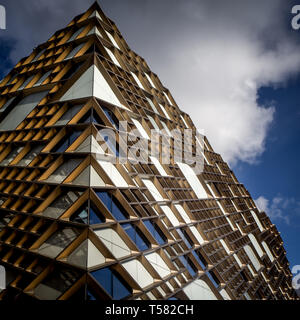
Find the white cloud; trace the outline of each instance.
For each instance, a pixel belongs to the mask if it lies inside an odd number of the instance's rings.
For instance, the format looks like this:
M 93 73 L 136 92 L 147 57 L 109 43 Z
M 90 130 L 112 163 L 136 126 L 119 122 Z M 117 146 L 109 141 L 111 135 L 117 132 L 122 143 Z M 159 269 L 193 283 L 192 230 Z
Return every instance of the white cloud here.
M 275 197 L 271 200 L 269 200 L 263 196 L 261 196 L 257 199 L 255 201 L 256 205 L 260 211 L 264 211 L 271 219 L 272 220 L 283 220 L 285 223 L 290 224 L 290 217 L 294 215 L 294 214 L 298 215 L 299 213 L 300 206 L 300 202 L 298 201 L 294 198 L 285 198 L 279 195 Z
M 129 0 L 102 0 L 101 4 L 108 15 L 116 22 L 132 49 L 144 57 L 173 94 L 180 108 L 190 114 L 197 127 L 204 130 L 216 151 L 233 165 L 238 161 L 255 162 L 264 151 L 268 131 L 273 122 L 275 110 L 274 104 L 260 106 L 257 101 L 259 87 L 264 86 L 277 86 L 282 84 L 290 77 L 300 71 L 300 60 L 298 38 L 299 33 L 288 29 L 291 17 L 289 0 L 250 0 L 246 1 L 234 0 L 188 0 L 176 2 L 172 0 Z M 66 0 L 30 0 L 18 3 L 18 11 L 12 1 L 2 0 L 12 16 L 8 23 L 7 35 L 17 39 L 16 48 L 10 56 L 15 60 L 30 52 L 33 46 L 44 40 L 59 27 L 64 27 L 73 16 L 85 10 L 94 1 Z
M 273 104 L 267 105 L 259 105 L 257 101 L 259 88 L 263 86 L 278 86 L 299 71 L 300 65 L 299 45 L 285 29 L 288 21 L 284 20 L 286 11 L 290 9 L 286 2 L 281 0 L 249 1 L 214 1 L 208 0 L 196 1 L 186 0 L 178 10 L 178 16 L 175 7 L 169 14 L 168 20 L 173 22 L 170 26 L 164 26 L 160 32 L 155 25 L 151 26 L 151 36 L 146 39 L 150 42 L 147 54 L 153 67 L 163 79 L 165 85 L 169 87 L 181 109 L 189 113 L 198 128 L 203 128 L 216 151 L 233 165 L 239 160 L 254 163 L 264 151 L 267 134 L 274 118 L 275 108 Z M 156 47 L 151 40 L 152 37 L 156 39 Z M 164 38 L 158 42 L 159 37 Z M 175 18 L 178 24 L 174 24 Z

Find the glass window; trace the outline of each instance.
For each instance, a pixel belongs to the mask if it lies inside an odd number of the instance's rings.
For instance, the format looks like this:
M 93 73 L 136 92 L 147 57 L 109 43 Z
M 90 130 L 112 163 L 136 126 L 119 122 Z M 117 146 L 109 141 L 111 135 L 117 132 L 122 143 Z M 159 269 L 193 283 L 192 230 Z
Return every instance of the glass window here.
M 20 147 L 18 148 L 17 148 L 11 151 L 6 157 L 0 164 L 1 166 L 5 166 L 9 165 L 10 161 L 11 163 L 21 151 L 23 148 L 24 147 Z
M 38 253 L 49 257 L 54 258 L 59 254 L 73 241 L 74 241 L 79 234 L 79 231 L 73 228 L 68 227 L 64 229 L 56 231 L 56 232 L 42 244 L 38 250 Z
M 220 284 L 220 282 L 214 273 L 209 271 L 209 272 L 206 273 L 208 277 L 216 288 L 218 288 Z
M 208 197 L 206 192 L 204 188 L 200 182 L 197 176 L 194 171 L 189 165 L 177 162 L 177 164 L 180 169 L 190 185 L 199 199 Z
M 151 180 L 147 179 L 142 179 L 143 182 L 150 192 L 155 200 L 158 201 L 162 201 L 164 200 L 162 196 Z
M 67 42 L 67 43 L 72 41 L 76 39 L 82 31 L 83 31 L 84 27 L 82 27 L 76 31 L 70 38 Z
M 45 146 L 36 146 L 31 150 L 19 161 L 17 165 L 20 166 L 25 166 L 29 165 L 32 161 L 39 153 L 44 147 Z
M 132 224 L 123 224 L 122 226 L 125 231 L 131 239 L 136 245 L 139 249 L 141 252 L 150 248 L 150 243 L 148 240 L 137 226 Z
M 193 241 L 191 239 L 187 233 L 184 229 L 176 229 L 179 234 L 184 241 L 188 248 L 191 249 L 194 245 Z
M 88 224 L 88 203 L 86 203 L 80 207 L 70 218 L 70 221 L 79 223 Z
M 77 46 L 69 53 L 65 59 L 66 60 L 71 59 L 82 49 L 85 44 L 86 43 L 83 43 Z
M 148 82 L 149 80 L 150 85 L 154 88 L 156 88 L 152 80 L 148 74 L 146 73 L 144 74 L 146 75 Z
M 100 199 L 107 208 L 111 213 L 118 221 L 127 220 L 129 219 L 129 215 L 116 198 L 111 194 L 107 192 L 101 191 L 99 192 L 97 192 L 97 194 Z
M 153 111 L 158 114 L 158 113 L 157 109 L 152 100 L 147 97 L 146 98 L 150 105 Z
M 114 126 L 117 130 L 119 127 L 119 122 L 118 120 L 112 111 L 107 108 L 102 106 L 102 108 L 105 114 L 109 120 Z
M 80 135 L 83 132 L 81 131 L 74 131 L 70 133 L 67 136 L 60 140 L 56 146 L 52 149 L 52 152 L 58 153 L 62 153 L 66 151 L 74 142 Z
M 11 104 L 15 99 L 17 97 L 13 97 L 9 99 L 8 99 L 5 104 L 1 107 L 0 112 L 4 112 Z
M 63 214 L 82 194 L 82 192 L 76 191 L 70 191 L 65 194 L 59 197 L 55 200 L 44 210 L 43 215 L 48 217 L 57 218 Z
M 40 77 L 40 78 L 34 85 L 34 87 L 42 85 L 42 84 L 49 76 L 52 72 L 52 70 L 49 71 Z
M 33 93 L 27 96 L 23 99 L 12 109 L 13 111 L 8 114 L 3 120 L 0 125 L 0 130 L 3 131 L 10 130 L 14 130 L 27 116 L 38 104 L 48 93 L 48 91 L 41 91 L 43 92 Z
M 143 85 L 135 73 L 131 72 L 132 75 L 134 79 L 138 85 L 141 89 L 145 90 L 145 89 Z
M 198 271 L 196 267 L 189 257 L 183 256 L 179 256 L 179 258 L 182 263 L 193 277 L 197 274 Z
M 167 242 L 167 238 L 163 233 L 161 229 L 159 227 L 154 221 L 148 220 L 147 221 L 143 221 L 146 226 L 150 232 L 157 242 L 161 245 L 165 244 Z
M 150 157 L 151 160 L 157 169 L 160 175 L 164 176 L 168 176 L 168 175 L 161 164 L 158 159 L 154 157 Z
M 31 76 L 23 82 L 23 84 L 17 89 L 19 90 L 23 90 L 30 82 L 33 78 L 34 76 L 33 75 Z
M 71 106 L 62 116 L 54 125 L 55 126 L 61 126 L 67 124 L 79 111 L 83 106 L 84 105 L 74 105 L 76 106 Z
M 120 49 L 116 41 L 112 35 L 108 32 L 105 30 L 106 33 L 110 40 L 113 44 L 113 45 L 119 49 Z
M 132 120 L 139 132 L 141 133 L 142 137 L 148 140 L 150 139 L 147 133 L 141 124 L 138 120 L 132 118 Z
M 160 130 L 160 129 L 157 124 L 153 117 L 152 118 L 149 114 L 148 117 L 148 118 L 150 121 L 155 130 L 159 132 Z
M 92 224 L 100 224 L 105 222 L 106 220 L 104 216 L 94 204 L 94 203 L 91 202 L 90 204 L 89 217 L 89 223 Z
M 34 290 L 34 295 L 38 297 L 41 300 L 56 300 L 60 296 L 78 280 L 81 275 L 76 271 L 70 269 L 64 268 L 60 268 L 56 267 L 45 279 L 43 279 L 41 283 L 37 285 L 37 286 Z
M 170 117 L 165 108 L 165 107 L 160 104 L 160 106 L 165 116 L 169 121 L 170 119 Z
M 39 52 L 36 56 L 31 62 L 35 62 L 36 61 L 43 55 L 46 50 L 47 49 L 43 49 L 43 50 Z
M 53 183 L 60 183 L 64 181 L 67 177 L 68 176 L 74 171 L 76 167 L 78 167 L 81 161 L 80 159 L 71 159 L 64 163 L 49 176 L 45 181 Z
M 103 288 L 113 299 L 114 300 L 120 300 L 132 294 L 132 289 L 125 281 L 116 271 L 109 268 L 106 268 L 93 272 L 92 275 Z
M 192 251 L 193 256 L 194 256 L 197 261 L 201 266 L 203 269 L 204 270 L 206 269 L 207 265 L 208 265 L 206 261 L 202 255 L 199 251 Z
M 120 67 L 121 67 L 117 59 L 113 53 L 110 49 L 105 47 L 106 50 L 111 59 L 114 63 L 116 65 Z
M 161 121 L 161 123 L 165 131 L 169 137 L 172 137 L 172 135 L 169 129 L 164 121 Z

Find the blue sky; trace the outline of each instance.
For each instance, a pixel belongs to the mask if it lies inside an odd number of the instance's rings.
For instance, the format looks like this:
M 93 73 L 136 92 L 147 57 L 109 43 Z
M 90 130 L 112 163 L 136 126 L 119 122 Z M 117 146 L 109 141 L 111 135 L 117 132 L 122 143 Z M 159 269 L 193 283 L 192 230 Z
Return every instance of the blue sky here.
M 300 118 L 300 74 L 295 79 L 288 81 L 284 87 L 275 89 L 273 88 L 261 88 L 259 92 L 259 102 L 264 103 L 271 101 L 275 104 L 276 110 L 274 121 L 269 132 L 266 143 L 266 149 L 256 164 L 252 165 L 241 163 L 235 166 L 234 170 L 239 180 L 243 182 L 251 194 L 254 199 L 262 196 L 268 199 L 278 198 L 283 200 L 273 207 L 273 211 L 270 207 L 269 215 L 274 215 L 272 219 L 281 233 L 291 266 L 300 264 L 300 252 L 299 248 L 300 238 L 300 192 L 299 185 L 300 169 L 299 165 L 300 161 L 300 128 L 299 124 Z
M 212 145 L 231 165 L 238 178 L 250 192 L 254 199 L 260 198 L 262 204 L 282 234 L 291 265 L 300 264 L 300 251 L 297 247 L 300 240 L 300 191 L 298 187 L 300 150 L 298 151 L 300 127 L 298 124 L 300 119 L 300 32 L 291 29 L 291 7 L 299 1 L 281 0 L 186 0 L 182 1 L 166 0 L 100 0 L 100 4 L 106 13 L 114 20 L 132 49 L 145 58 L 151 68 L 171 91 L 180 108 L 190 114 L 199 129 L 204 129 Z M 36 45 L 47 40 L 54 31 L 65 26 L 73 17 L 86 10 L 94 0 L 29 0 L 25 1 L 13 0 L 0 0 L 7 10 L 7 30 L 0 32 L 0 78 L 22 57 L 29 54 Z

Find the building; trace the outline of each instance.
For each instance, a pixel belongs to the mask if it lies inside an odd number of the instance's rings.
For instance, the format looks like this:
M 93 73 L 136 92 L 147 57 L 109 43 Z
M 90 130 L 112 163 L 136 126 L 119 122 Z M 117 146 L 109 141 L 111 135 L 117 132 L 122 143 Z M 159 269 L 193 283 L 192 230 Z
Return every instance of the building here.
M 122 299 L 141 300 L 168 299 L 175 300 L 296 299 L 296 294 L 292 288 L 292 277 L 280 234 L 265 213 L 258 210 L 248 191 L 238 180 L 219 154 L 215 154 L 206 137 L 197 139 L 194 125 L 189 116 L 180 110 L 169 91 L 163 85 L 144 60 L 130 49 L 115 25 L 95 3 L 88 11 L 78 16 L 65 28 L 56 32 L 52 37 L 19 62 L 0 84 L 0 264 L 6 269 L 6 289 L 0 293 L 0 300 L 117 300 Z M 180 150 L 174 129 L 182 136 L 183 130 L 192 129 L 191 155 L 204 164 L 200 173 L 174 156 Z M 153 131 L 159 132 L 161 138 L 155 146 L 158 157 L 147 155 Z M 171 146 L 170 164 L 165 164 L 161 155 Z M 120 160 L 131 149 L 127 161 L 114 163 L 106 159 Z M 109 134 L 122 132 L 114 142 Z M 135 152 L 140 162 L 129 161 Z M 197 153 L 197 146 L 201 147 L 201 154 Z

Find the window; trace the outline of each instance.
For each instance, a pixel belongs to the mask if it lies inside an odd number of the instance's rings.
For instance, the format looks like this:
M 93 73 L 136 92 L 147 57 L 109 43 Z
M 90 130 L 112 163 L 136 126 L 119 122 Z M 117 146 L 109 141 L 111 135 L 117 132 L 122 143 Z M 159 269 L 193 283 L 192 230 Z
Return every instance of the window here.
M 180 115 L 181 118 L 184 123 L 185 127 L 188 128 L 190 127 L 188 126 L 186 121 L 182 115 Z
M 153 252 L 155 253 L 152 253 L 145 255 L 145 257 L 150 263 L 156 271 L 160 276 L 162 278 L 164 278 L 170 275 L 171 271 L 167 264 L 157 252 Z
M 152 101 L 152 100 L 147 97 L 146 98 L 149 103 L 151 107 L 155 114 L 156 112 L 158 114 L 157 108 L 156 107 Z
M 1 107 L 0 112 L 4 112 L 12 103 L 15 99 L 17 97 L 13 97 L 9 99 L 8 99 L 5 104 Z
M 128 185 L 127 183 L 116 167 L 110 162 L 105 161 L 101 161 L 99 160 L 98 162 L 102 168 L 115 185 L 116 186 L 121 188 L 122 187 L 128 187 Z
M 106 220 L 104 216 L 94 204 L 94 203 L 91 202 L 90 204 L 89 215 L 89 224 L 93 225 L 94 224 L 100 224 L 105 222 Z
M 10 130 L 14 130 L 27 116 L 38 104 L 48 93 L 48 91 L 41 91 L 43 92 L 34 93 L 27 96 L 23 99 L 12 109 L 13 111 L 8 114 L 3 120 L 0 125 L 0 130 L 3 131 Z
M 141 89 L 145 90 L 144 86 L 143 85 L 136 74 L 132 72 L 131 73 L 134 79 L 138 85 Z
M 79 29 L 69 38 L 69 41 L 68 39 L 67 43 L 72 41 L 76 39 L 83 30 L 85 28 L 83 27 Z
M 146 73 L 144 74 L 146 75 L 148 82 L 149 80 L 150 85 L 154 88 L 156 88 L 152 80 L 148 74 Z
M 192 276 L 193 278 L 197 273 L 198 271 L 196 267 L 189 257 L 185 256 L 179 256 L 179 258 L 182 263 Z
M 184 209 L 181 205 L 175 205 L 175 207 L 180 214 L 183 219 L 186 223 L 191 223 L 191 219 L 190 218 Z
M 112 111 L 105 107 L 103 105 L 102 108 L 105 114 L 109 120 L 114 126 L 117 130 L 119 126 L 119 122 L 118 120 Z
M 38 253 L 49 257 L 54 258 L 64 250 L 70 243 L 74 241 L 79 234 L 79 231 L 75 229 L 69 227 L 64 229 L 56 231 L 56 232 L 42 244 L 38 250 Z
M 67 124 L 79 111 L 83 106 L 84 105 L 74 105 L 76 106 L 71 106 L 62 116 L 54 125 L 55 126 L 61 126 Z
M 220 282 L 219 280 L 213 272 L 209 271 L 206 274 L 216 288 L 219 288 Z
M 253 234 L 249 234 L 248 236 L 259 256 L 262 257 L 264 254 L 258 242 Z
M 158 159 L 154 157 L 150 157 L 151 160 L 157 169 L 160 175 L 164 176 L 168 176 L 168 175 L 161 164 L 160 163 Z
M 65 268 L 55 267 L 55 269 L 44 279 L 37 286 L 34 290 L 34 295 L 41 300 L 55 300 L 65 292 L 79 279 L 81 275 L 79 272 L 69 269 Z
M 112 35 L 108 32 L 105 30 L 106 33 L 110 40 L 116 48 L 120 49 L 116 41 Z
M 82 194 L 82 192 L 74 191 L 69 191 L 55 200 L 44 210 L 43 215 L 47 217 L 57 218 L 63 214 Z
M 114 63 L 116 65 L 120 67 L 121 67 L 118 61 L 113 52 L 109 49 L 105 47 L 106 50 L 109 56 Z
M 52 70 L 49 71 L 40 77 L 40 79 L 34 84 L 34 88 L 35 87 L 42 85 L 43 82 L 49 77 L 52 72 Z
M 53 183 L 60 183 L 64 181 L 71 173 L 77 167 L 78 167 L 81 161 L 80 159 L 71 159 L 64 163 L 49 176 L 45 181 Z
M 206 192 L 203 186 L 200 182 L 197 176 L 193 170 L 189 165 L 177 162 L 177 164 L 185 177 L 192 188 L 199 199 L 207 198 L 208 197 Z
M 261 267 L 259 260 L 257 259 L 252 249 L 249 245 L 245 245 L 247 246 L 244 246 L 244 249 L 249 258 L 256 270 L 257 271 L 259 271 Z
M 111 213 L 118 221 L 127 220 L 129 219 L 129 215 L 128 214 L 116 198 L 111 194 L 107 192 L 101 191 L 100 191 L 96 193 L 100 199 L 107 208 Z
M 4 158 L 0 164 L 1 166 L 5 166 L 9 165 L 9 163 L 13 161 L 20 152 L 22 151 L 23 147 L 18 147 L 20 148 L 17 148 L 13 150 Z
M 177 218 L 171 209 L 167 206 L 161 206 L 161 208 L 166 215 L 168 219 L 169 219 L 173 226 L 179 226 L 180 224 L 179 220 Z
M 151 245 L 149 241 L 148 240 L 137 226 L 133 224 L 123 224 L 122 226 L 125 231 L 131 239 L 136 245 L 140 251 L 143 251 L 149 249 Z
M 203 269 L 204 271 L 207 268 L 208 264 L 202 255 L 199 251 L 199 250 L 195 251 L 192 251 L 192 253 L 195 258 Z
M 140 287 L 144 288 L 154 283 L 154 280 L 150 273 L 147 270 L 142 264 L 139 260 L 134 259 L 134 260 L 129 261 L 122 264 L 122 265 Z
M 36 56 L 31 62 L 35 62 L 36 61 L 43 55 L 46 50 L 47 49 L 43 49 L 43 50 L 39 52 Z
M 164 94 L 169 104 L 172 105 L 172 103 L 169 98 L 166 92 L 164 92 Z
M 264 228 L 261 223 L 258 217 L 257 218 L 257 214 L 252 210 L 250 211 L 255 221 L 258 226 L 260 231 L 263 232 L 264 230 Z
M 191 239 L 187 233 L 184 229 L 176 229 L 179 234 L 184 241 L 188 248 L 191 249 L 194 245 L 193 241 Z
M 75 55 L 77 55 L 80 50 L 82 49 L 85 44 L 86 43 L 83 43 L 79 45 L 74 48 L 67 56 L 64 60 L 72 59 Z
M 74 142 L 80 135 L 81 133 L 81 131 L 74 131 L 70 133 L 65 137 L 66 138 L 61 139 L 58 143 L 52 150 L 52 152 L 57 153 L 62 153 L 66 151 Z
M 105 229 L 101 229 L 95 231 L 96 234 L 103 243 L 117 259 L 121 259 L 122 258 L 130 255 L 131 254 L 131 250 L 120 236 L 116 230 L 109 228 Z
M 159 132 L 160 130 L 160 129 L 157 124 L 153 117 L 149 115 L 148 114 L 148 119 L 149 119 L 154 129 Z
M 269 247 L 264 240 L 262 243 L 262 245 L 264 248 L 271 262 L 273 262 L 275 260 L 273 255 Z
M 166 110 L 165 107 L 160 104 L 160 106 L 165 116 L 168 120 L 171 120 L 169 115 Z
M 17 165 L 20 166 L 26 166 L 32 162 L 32 161 L 39 153 L 44 147 L 45 146 L 36 146 L 31 150 L 19 161 Z
M 164 200 L 162 196 L 151 180 L 146 179 L 142 179 L 143 182 L 150 192 L 153 197 L 156 201 L 162 201 Z
M 120 275 L 120 274 L 110 268 L 106 268 L 93 272 L 92 275 L 103 288 L 113 299 L 114 300 L 120 300 L 132 294 L 132 289 Z
M 161 229 L 159 227 L 154 221 L 148 220 L 147 221 L 143 221 L 146 226 L 150 232 L 157 242 L 161 245 L 165 244 L 167 242 L 167 238 L 163 233 Z
M 138 130 L 141 134 L 142 137 L 148 140 L 150 139 L 147 133 L 141 124 L 138 120 L 132 118 L 133 123 L 134 123 Z
M 75 222 L 84 224 L 88 224 L 88 203 L 84 203 L 86 204 L 82 205 L 75 213 L 74 212 L 70 218 L 71 223 L 72 222 Z

